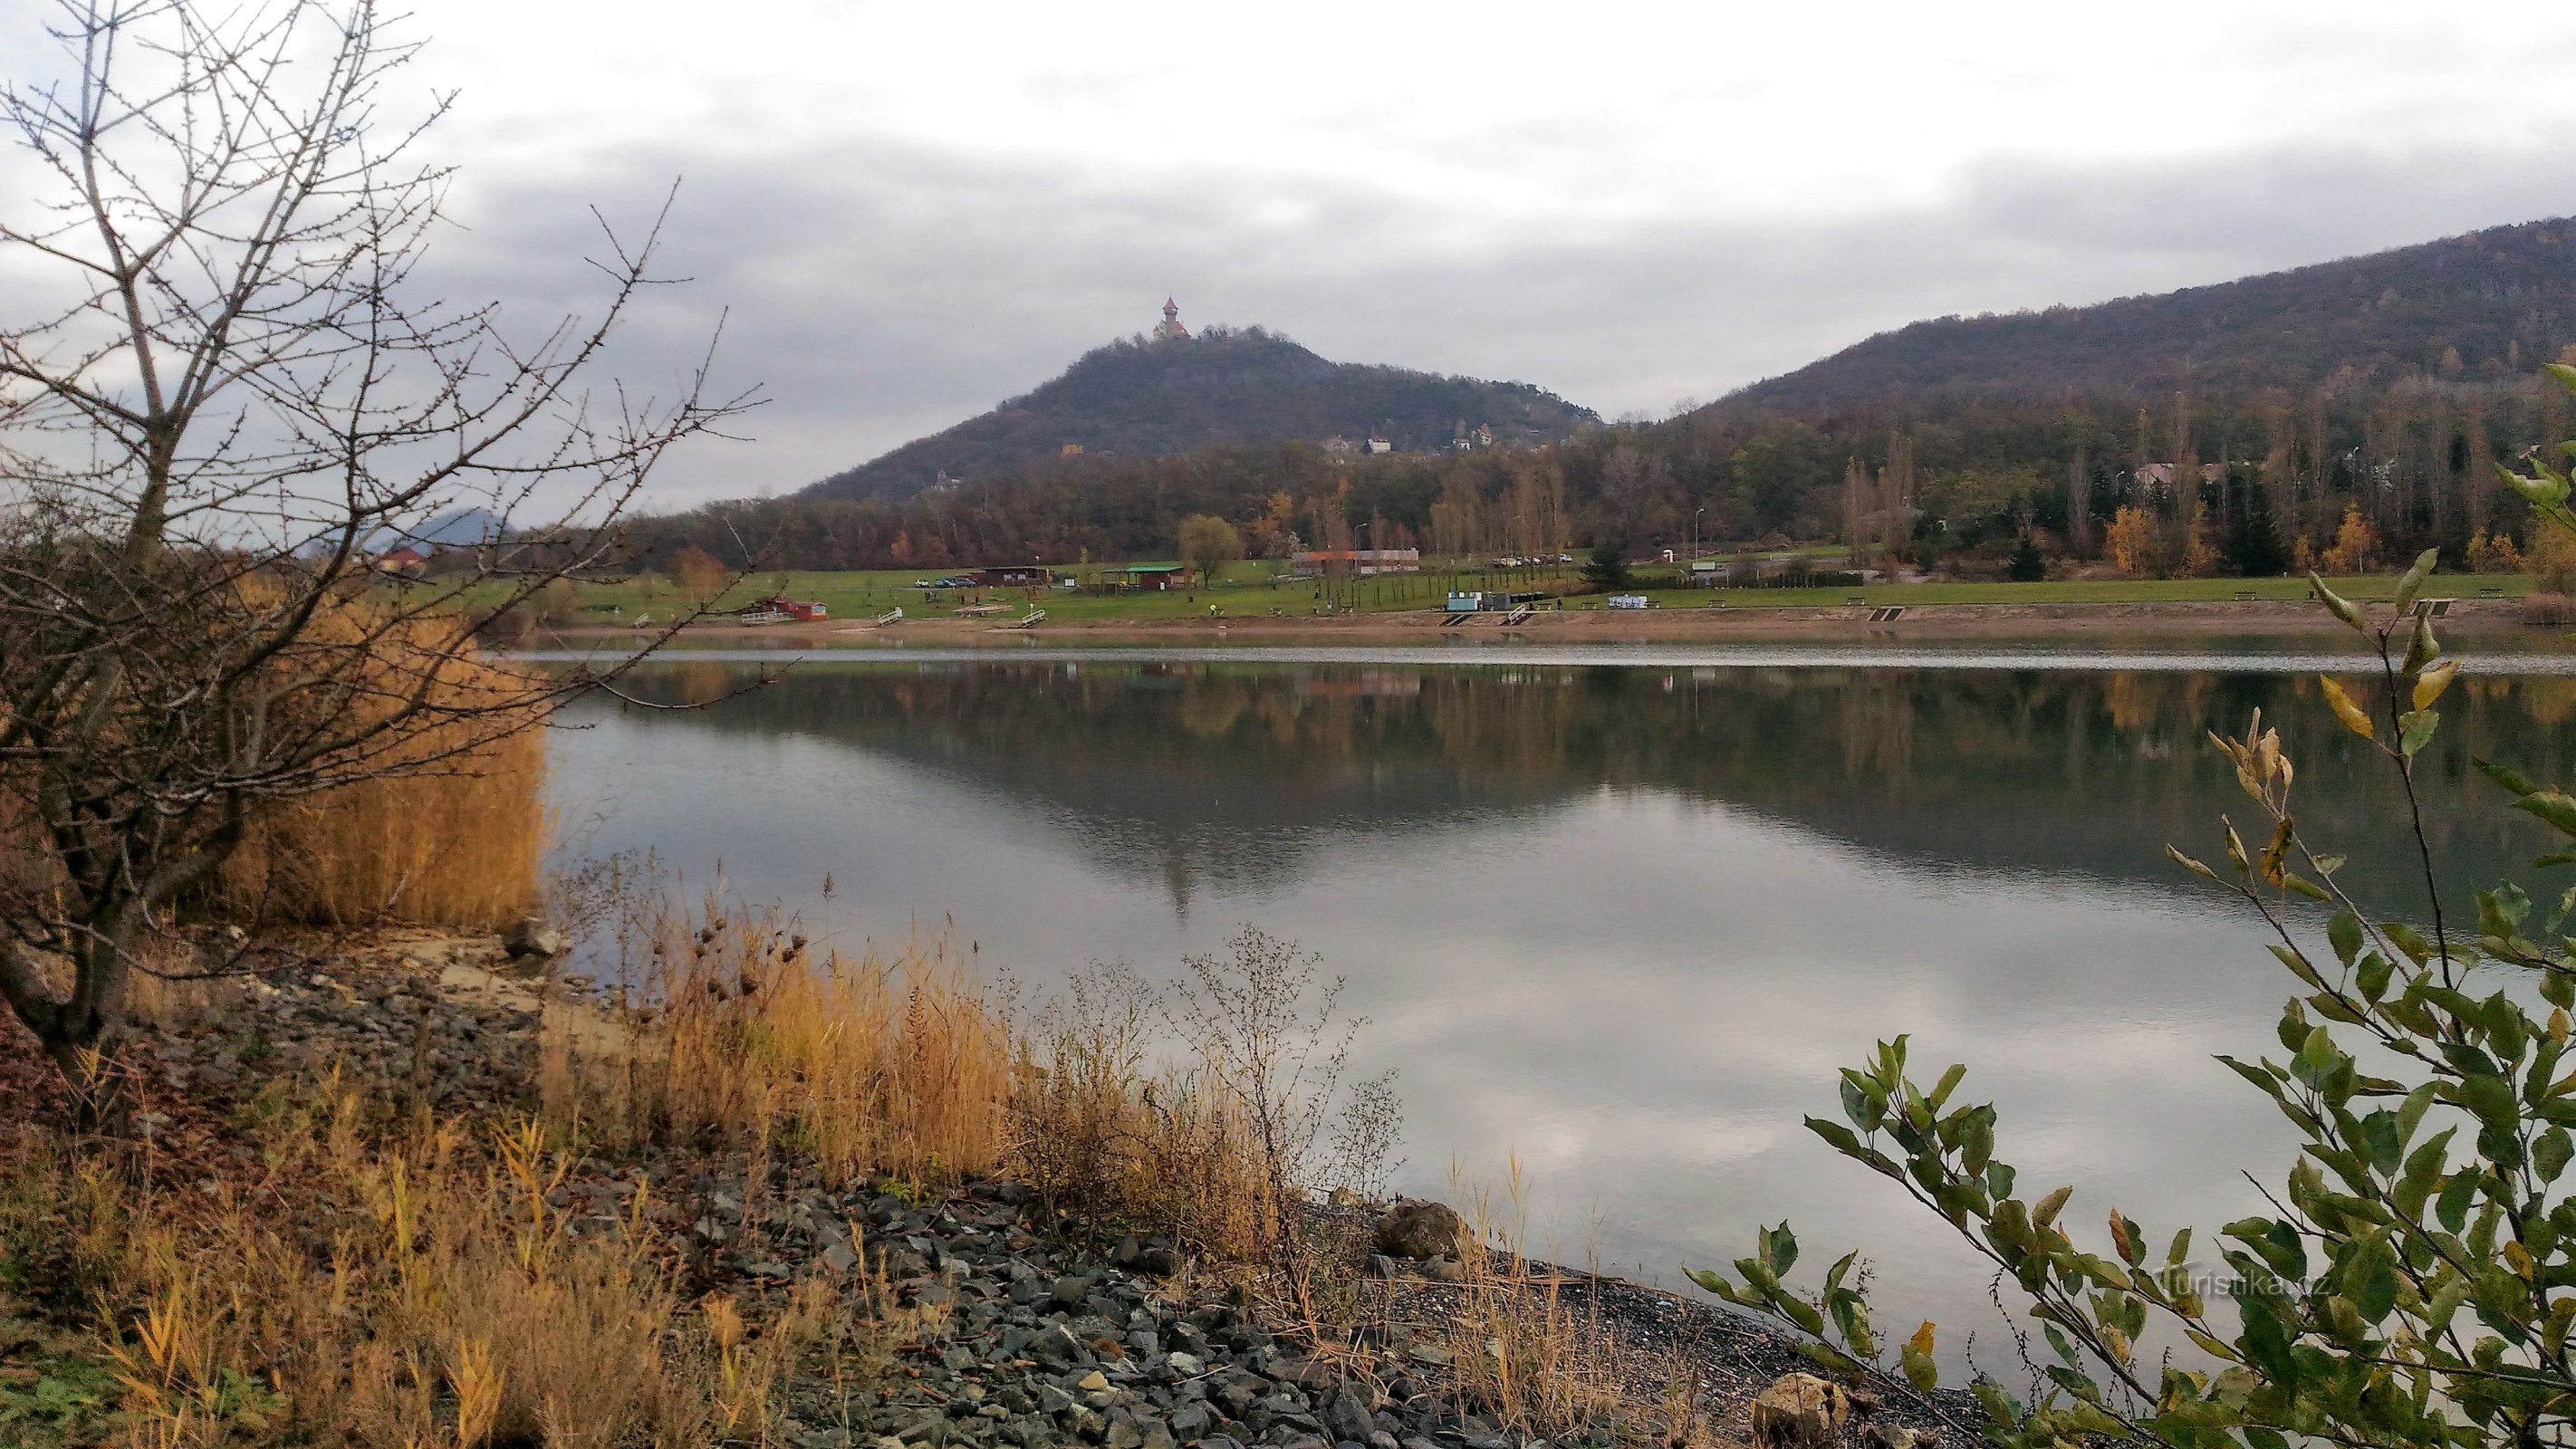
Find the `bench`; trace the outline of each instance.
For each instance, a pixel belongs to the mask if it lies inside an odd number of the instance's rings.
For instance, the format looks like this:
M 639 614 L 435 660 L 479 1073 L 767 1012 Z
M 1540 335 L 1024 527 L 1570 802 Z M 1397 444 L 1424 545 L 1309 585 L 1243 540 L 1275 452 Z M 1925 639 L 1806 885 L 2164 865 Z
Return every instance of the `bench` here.
M 1854 594 L 1847 597 L 1846 602 L 1847 606 L 1863 606 L 1867 604 L 1866 595 Z
M 900 621 L 904 618 L 904 611 L 900 606 L 876 617 L 875 624 L 879 627 L 885 627 Z
M 2256 591 L 2252 589 L 2239 589 L 2234 591 L 2234 600 L 2239 601 L 2252 601 L 2256 599 L 2257 595 Z
M 2481 586 L 2479 593 L 2481 598 L 2490 599 L 2499 599 L 2504 597 L 2504 588 L 2498 585 Z

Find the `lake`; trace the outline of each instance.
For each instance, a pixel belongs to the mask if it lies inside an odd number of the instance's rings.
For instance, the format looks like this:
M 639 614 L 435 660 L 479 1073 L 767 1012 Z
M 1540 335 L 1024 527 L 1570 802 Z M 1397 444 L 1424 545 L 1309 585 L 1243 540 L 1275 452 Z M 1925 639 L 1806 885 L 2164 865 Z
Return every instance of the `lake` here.
M 1883 1328 L 1934 1317 L 1952 1330 L 1993 1321 L 1983 1274 L 1956 1238 L 1799 1127 L 1802 1114 L 1836 1115 L 1836 1069 L 1905 1032 L 1925 1081 L 1951 1060 L 1971 1064 L 1963 1096 L 2000 1105 L 1999 1156 L 2019 1164 L 2026 1193 L 2079 1183 L 2071 1220 L 2096 1226 L 2115 1203 L 2159 1243 L 2184 1222 L 2209 1231 L 2256 1205 L 2240 1169 L 2280 1176 L 2292 1136 L 2211 1053 L 2279 1054 L 2269 1028 L 2292 984 L 2264 950 L 2258 921 L 2164 859 L 2166 842 L 2216 860 L 2218 816 L 2256 817 L 2204 732 L 2239 732 L 2258 706 L 2297 764 L 2302 828 L 2351 857 L 2345 880 L 2389 912 L 2422 912 L 2394 777 L 2324 709 L 2312 669 L 2352 662 L 2237 649 L 2184 655 L 1483 648 L 1189 653 L 1125 650 L 843 654 L 803 661 L 763 689 L 725 698 L 778 661 L 764 654 L 677 658 L 640 671 L 636 692 L 695 711 L 585 704 L 554 742 L 553 793 L 567 833 L 587 853 L 650 848 L 689 879 L 788 903 L 845 947 L 951 921 L 978 964 L 1041 989 L 1091 960 L 1124 960 L 1162 979 L 1248 922 L 1319 953 L 1367 1024 L 1353 1052 L 1356 1073 L 1396 1068 L 1407 1114 L 1402 1189 L 1457 1200 L 1460 1182 L 1500 1187 L 1516 1163 L 1533 1248 L 1663 1283 L 1745 1253 L 1755 1225 L 1792 1219 L 1812 1260 L 1869 1248 Z M 2576 749 L 2576 681 L 2566 655 L 2494 659 L 2454 688 L 2421 769 L 2450 905 L 2551 845 L 2469 766 L 2474 753 L 2563 779 Z

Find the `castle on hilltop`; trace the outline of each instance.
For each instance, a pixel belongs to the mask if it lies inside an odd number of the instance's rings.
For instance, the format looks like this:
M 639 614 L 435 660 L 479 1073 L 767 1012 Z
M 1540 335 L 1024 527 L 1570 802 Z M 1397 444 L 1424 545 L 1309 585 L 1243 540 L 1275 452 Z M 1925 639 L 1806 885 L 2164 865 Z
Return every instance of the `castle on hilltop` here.
M 1172 340 L 1188 340 L 1191 336 L 1190 331 L 1179 321 L 1179 310 L 1175 301 L 1168 296 L 1162 310 L 1163 319 L 1153 330 L 1151 336 L 1155 341 Z

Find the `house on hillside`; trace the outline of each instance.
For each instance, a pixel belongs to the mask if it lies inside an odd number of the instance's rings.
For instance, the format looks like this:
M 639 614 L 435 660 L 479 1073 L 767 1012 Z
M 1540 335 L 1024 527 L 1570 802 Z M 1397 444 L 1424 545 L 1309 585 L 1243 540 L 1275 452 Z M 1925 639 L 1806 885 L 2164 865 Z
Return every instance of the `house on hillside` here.
M 1380 436 L 1372 435 L 1361 446 L 1361 453 L 1368 455 L 1388 454 L 1395 450 L 1392 442 Z
M 401 576 L 417 576 L 425 570 L 429 558 L 421 550 L 404 544 L 377 556 L 374 565 L 379 572 Z

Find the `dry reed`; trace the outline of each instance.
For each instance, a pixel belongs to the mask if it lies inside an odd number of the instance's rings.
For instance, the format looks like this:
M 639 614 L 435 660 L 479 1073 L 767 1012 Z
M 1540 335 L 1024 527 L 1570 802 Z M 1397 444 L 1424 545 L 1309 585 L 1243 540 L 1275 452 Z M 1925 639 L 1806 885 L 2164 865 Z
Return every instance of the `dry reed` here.
M 390 710 L 409 688 L 424 688 L 433 706 L 458 712 L 413 726 L 369 768 L 376 774 L 318 795 L 275 803 L 262 815 L 224 869 L 213 904 L 236 920 L 341 925 L 394 921 L 485 929 L 503 927 L 536 905 L 547 825 L 542 798 L 546 745 L 533 717 L 517 732 L 496 734 L 495 725 L 529 689 L 511 667 L 454 654 L 453 621 L 423 620 L 387 632 L 380 663 L 382 708 Z M 316 623 L 317 629 L 346 634 L 382 624 L 367 617 L 364 603 L 352 602 Z M 412 676 L 429 671 L 426 686 Z
M 808 1160 L 830 1182 L 847 1183 L 876 1170 L 932 1182 L 992 1171 L 1004 1162 L 1012 1065 L 1007 1031 L 944 939 L 914 939 L 890 955 L 809 954 L 808 941 L 774 910 L 726 909 L 711 901 L 697 925 L 682 912 L 657 908 L 640 939 L 650 953 L 637 1005 L 609 1018 L 565 1007 L 549 1012 L 540 1086 L 550 1122 L 618 1145 L 719 1143 L 763 1154 L 782 1148 Z
M 14 1258 L 48 1261 L 96 1302 L 104 1319 L 99 1346 L 122 1386 L 135 1442 L 173 1448 L 255 1442 L 338 1443 L 380 1449 L 516 1444 L 556 1448 L 768 1442 L 785 1374 L 824 1340 L 835 1319 L 833 1289 L 811 1278 L 756 1326 L 729 1300 L 683 1303 L 664 1264 L 669 1246 L 650 1217 L 644 1182 L 631 1183 L 628 1212 L 616 1221 L 577 1220 L 560 1191 L 575 1164 L 532 1122 L 472 1133 L 449 1123 L 417 1135 L 380 1140 L 359 1098 L 328 1082 L 308 1096 L 271 1095 L 269 1119 L 250 1135 L 260 1168 L 207 1191 L 142 1194 L 108 1168 L 29 1136 L 12 1145 L 10 1181 L 0 1185 L 0 1241 Z
M 1023 1047 L 1012 1100 L 1016 1166 L 1049 1204 L 1103 1230 L 1167 1235 L 1185 1247 L 1238 1261 L 1259 1258 L 1264 1242 L 1282 1226 L 1265 1213 L 1264 1175 L 1245 1104 L 1203 1060 L 1197 1070 L 1148 1071 L 1148 1051 L 1160 995 L 1126 967 L 1107 966 L 1075 979 Z
M 1619 1431 L 1637 1413 L 1619 1379 L 1619 1350 L 1607 1334 L 1590 1294 L 1580 1305 L 1567 1302 L 1565 1275 L 1525 1258 L 1526 1227 L 1521 1170 L 1516 1158 L 1509 1163 L 1500 1210 L 1488 1187 L 1461 1193 L 1470 1203 L 1458 1253 L 1462 1276 L 1454 1291 L 1456 1306 L 1448 1322 L 1454 1391 L 1465 1406 L 1492 1416 L 1513 1436 L 1610 1442 L 1632 1436 Z

